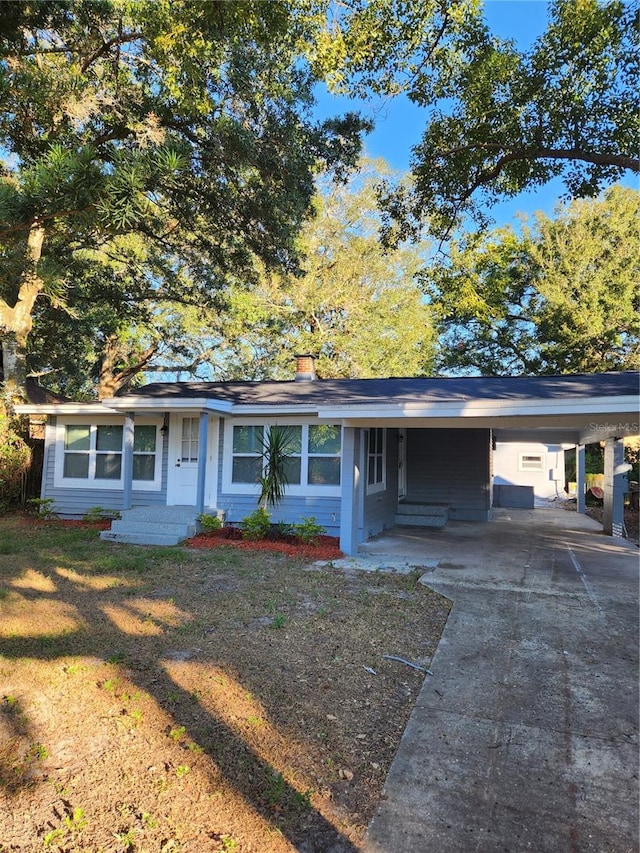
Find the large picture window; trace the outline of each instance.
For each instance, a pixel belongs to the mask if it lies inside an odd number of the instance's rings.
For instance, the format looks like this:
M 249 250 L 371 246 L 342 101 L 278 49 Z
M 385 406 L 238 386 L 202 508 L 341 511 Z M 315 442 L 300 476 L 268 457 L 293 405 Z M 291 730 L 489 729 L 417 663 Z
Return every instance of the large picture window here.
M 285 432 L 288 459 L 286 463 L 288 489 L 292 494 L 334 492 L 340 485 L 341 447 L 341 427 L 337 425 L 309 424 L 281 424 L 277 427 Z M 265 465 L 264 448 L 268 443 L 269 426 L 262 423 L 236 424 L 227 426 L 227 440 L 231 441 L 232 450 L 230 462 L 226 463 L 224 480 L 226 488 L 234 492 L 247 492 L 258 486 Z
M 99 423 L 60 425 L 62 457 L 56 467 L 56 486 L 68 486 L 91 485 L 96 488 L 122 488 L 123 470 L 124 426 L 120 424 Z M 160 468 L 158 454 L 158 427 L 154 424 L 135 424 L 133 448 L 133 488 L 159 488 Z

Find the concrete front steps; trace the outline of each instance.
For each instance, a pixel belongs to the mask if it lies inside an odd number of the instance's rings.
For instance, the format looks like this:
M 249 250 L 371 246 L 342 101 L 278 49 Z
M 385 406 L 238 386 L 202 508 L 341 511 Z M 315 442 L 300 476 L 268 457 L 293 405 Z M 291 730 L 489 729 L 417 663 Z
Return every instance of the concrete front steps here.
M 403 502 L 398 505 L 397 512 L 395 516 L 394 523 L 399 526 L 427 527 L 440 528 L 444 527 L 448 520 L 449 505 Z
M 122 517 L 111 522 L 111 530 L 101 531 L 101 539 L 113 542 L 146 545 L 162 545 L 169 546 L 177 544 L 198 532 L 197 513 L 193 506 L 161 506 L 159 507 L 138 507 L 120 512 Z M 208 510 L 212 514 L 216 514 L 215 510 Z

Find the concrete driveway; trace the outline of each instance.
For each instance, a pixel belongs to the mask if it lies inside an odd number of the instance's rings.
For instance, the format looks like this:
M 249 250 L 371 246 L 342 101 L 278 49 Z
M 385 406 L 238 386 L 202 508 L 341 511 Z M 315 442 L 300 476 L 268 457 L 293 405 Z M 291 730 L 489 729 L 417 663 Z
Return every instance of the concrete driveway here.
M 369 853 L 461 853 L 466 851 L 636 853 L 638 849 L 638 549 L 624 541 L 604 537 L 597 522 L 563 510 L 499 510 L 491 524 L 450 523 L 444 530 L 420 531 L 398 529 L 364 546 L 371 562 L 428 566 L 423 582 L 453 600 L 454 606 L 433 661 L 386 782 L 385 796 L 370 826 L 364 849 Z

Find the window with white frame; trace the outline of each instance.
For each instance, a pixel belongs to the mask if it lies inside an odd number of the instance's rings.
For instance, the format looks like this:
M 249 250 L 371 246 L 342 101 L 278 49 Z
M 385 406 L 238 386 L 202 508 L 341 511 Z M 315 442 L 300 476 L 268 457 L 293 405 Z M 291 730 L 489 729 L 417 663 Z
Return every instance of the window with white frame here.
M 319 485 L 340 486 L 341 445 L 341 429 L 339 425 L 308 425 L 308 440 L 306 444 L 307 454 L 307 474 L 306 481 L 308 485 Z
M 367 492 L 372 493 L 384 491 L 386 487 L 386 434 L 384 428 L 371 428 L 367 430 Z
M 341 426 L 332 424 L 277 424 L 278 428 L 284 431 L 287 454 L 286 469 L 289 492 L 295 494 L 310 492 L 336 493 L 340 485 L 341 445 Z M 268 439 L 268 432 L 271 427 L 263 423 L 228 423 L 226 442 L 230 441 L 232 450 L 230 459 L 226 455 L 224 473 L 225 487 L 233 492 L 249 492 L 259 483 L 264 467 L 264 448 Z
M 529 453 L 519 453 L 519 471 L 523 472 L 530 471 L 545 471 L 545 454 L 531 452 Z
M 264 425 L 234 425 L 232 450 L 233 454 L 232 471 L 232 483 L 240 483 L 253 484 L 258 483 L 262 475 L 263 459 L 262 452 L 264 436 Z
M 124 428 L 122 424 L 104 423 L 66 423 L 59 425 L 58 456 L 56 467 L 55 485 L 59 487 L 90 486 L 97 488 L 121 488 L 123 483 Z M 157 424 L 135 424 L 133 447 L 133 488 L 146 489 L 160 488 L 160 462 L 158 428 Z
M 157 427 L 154 425 L 141 425 L 134 425 L 133 464 L 133 481 L 151 481 L 155 480 L 157 436 Z

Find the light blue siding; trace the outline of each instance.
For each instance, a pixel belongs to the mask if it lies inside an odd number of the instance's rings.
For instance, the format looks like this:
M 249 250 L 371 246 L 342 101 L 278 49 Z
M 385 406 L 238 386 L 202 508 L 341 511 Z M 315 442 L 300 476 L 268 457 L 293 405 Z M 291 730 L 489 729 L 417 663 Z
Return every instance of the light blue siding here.
M 339 536 L 340 518 L 340 499 L 336 497 L 316 497 L 293 496 L 289 497 L 285 496 L 284 500 L 275 508 L 268 508 L 273 522 L 298 523 L 304 518 L 313 516 L 318 524 L 325 528 L 327 534 L 333 536 Z M 255 496 L 229 495 L 220 494 L 218 500 L 218 509 L 225 509 L 227 521 L 236 524 L 252 513 L 259 507 Z
M 446 504 L 450 506 L 449 518 L 453 520 L 470 521 L 484 521 L 490 518 L 490 464 L 491 432 L 486 429 L 408 429 L 407 434 L 407 493 L 406 502 L 421 503 Z
M 273 522 L 298 523 L 304 518 L 313 516 L 318 524 L 325 528 L 327 535 L 338 536 L 340 525 L 340 497 L 288 496 L 286 494 L 281 504 L 269 510 Z M 221 419 L 219 432 L 218 477 L 217 489 L 218 493 L 217 508 L 225 511 L 227 520 L 231 523 L 237 524 L 257 509 L 257 495 L 243 495 L 224 493 L 223 488 L 224 426 L 224 419 Z
M 52 498 L 55 502 L 54 510 L 63 517 L 80 517 L 93 507 L 99 506 L 106 510 L 117 511 L 122 510 L 123 490 L 87 488 L 60 488 L 54 486 L 55 464 L 55 433 L 56 419 L 52 417 L 46 427 L 45 440 L 45 452 L 41 493 L 43 498 Z M 167 450 L 165 441 L 162 451 L 162 487 L 160 491 L 146 491 L 132 490 L 132 506 L 143 506 L 166 505 Z

